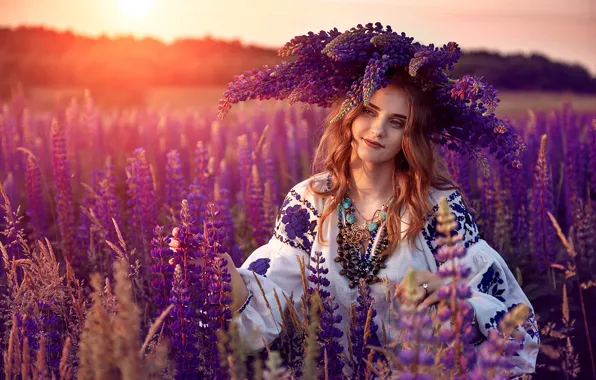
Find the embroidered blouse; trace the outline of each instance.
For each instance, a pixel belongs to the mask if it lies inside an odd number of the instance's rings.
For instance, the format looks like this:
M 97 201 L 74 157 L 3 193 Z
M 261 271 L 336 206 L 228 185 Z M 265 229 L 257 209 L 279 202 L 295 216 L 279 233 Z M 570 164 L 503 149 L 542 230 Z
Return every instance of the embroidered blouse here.
M 286 303 L 283 291 L 289 298 L 292 293 L 296 309 L 300 311 L 300 297 L 303 292 L 302 279 L 297 256 L 305 259 L 307 274 L 310 255 L 320 250 L 326 262 L 322 265 L 329 269 L 327 277 L 331 284 L 326 289 L 334 296 L 344 323 L 349 320 L 349 311 L 351 304 L 356 302 L 357 288 L 350 289 L 348 278 L 339 274 L 342 265 L 334 261 L 337 251 L 338 215 L 334 211 L 327 217 L 323 226 L 326 244 L 321 246 L 316 237 L 319 219 L 324 209 L 325 200 L 315 196 L 307 190 L 310 178 L 297 184 L 290 190 L 281 206 L 272 236 L 268 243 L 256 249 L 238 269 L 249 290 L 249 296 L 236 320 L 241 337 L 254 350 L 260 349 L 271 342 L 279 335 L 281 318 L 274 295 L 274 288 L 284 309 Z M 514 357 L 515 367 L 511 371 L 511 376 L 534 372 L 538 348 L 528 342 L 539 343 L 539 334 L 532 307 L 507 265 L 499 254 L 480 237 L 478 229 L 472 217 L 468 212 L 458 191 L 431 189 L 428 200 L 434 205 L 433 212 L 416 239 L 416 248 L 402 240 L 387 260 L 386 267 L 379 272 L 379 277 L 388 279 L 391 285 L 400 283 L 411 266 L 418 271 L 427 269 L 435 274 L 441 264 L 435 258 L 438 248 L 436 242 L 438 205 L 440 197 L 446 197 L 458 224 L 457 233 L 461 235 L 468 253 L 462 261 L 473 270 L 467 281 L 472 290 L 472 297 L 468 299 L 475 311 L 480 331 L 486 338 L 489 330 L 498 328 L 498 323 L 505 313 L 521 302 L 528 305 L 532 312 L 524 325 L 518 328 L 524 332 L 524 339 Z M 379 327 L 384 320 L 388 342 L 395 340 L 396 331 L 386 296 L 387 292 L 386 286 L 381 282 L 369 286 L 377 314 L 374 320 Z M 402 216 L 402 238 L 409 221 L 409 216 L 407 212 Z M 339 343 L 343 345 L 345 353 L 349 350 L 344 326 L 344 334 Z M 315 177 L 323 183 L 327 175 L 323 173 Z M 253 271 L 258 276 L 263 292 L 255 281 Z M 272 307 L 268 308 L 263 293 Z

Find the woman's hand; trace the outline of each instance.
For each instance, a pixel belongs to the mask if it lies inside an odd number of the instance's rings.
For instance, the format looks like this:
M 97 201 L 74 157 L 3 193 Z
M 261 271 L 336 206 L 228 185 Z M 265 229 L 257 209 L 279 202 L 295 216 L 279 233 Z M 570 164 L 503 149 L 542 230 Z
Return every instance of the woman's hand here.
M 438 275 L 427 270 L 423 270 L 421 271 L 417 271 L 415 276 L 417 284 L 421 289 L 426 282 L 428 286 L 425 293 L 424 298 L 417 308 L 419 310 L 429 307 L 433 305 L 439 301 L 438 294 L 438 290 L 445 285 L 442 279 Z M 396 285 L 395 294 L 396 296 L 400 296 L 404 293 L 403 281 L 401 283 Z M 420 290 L 424 291 L 423 289 Z

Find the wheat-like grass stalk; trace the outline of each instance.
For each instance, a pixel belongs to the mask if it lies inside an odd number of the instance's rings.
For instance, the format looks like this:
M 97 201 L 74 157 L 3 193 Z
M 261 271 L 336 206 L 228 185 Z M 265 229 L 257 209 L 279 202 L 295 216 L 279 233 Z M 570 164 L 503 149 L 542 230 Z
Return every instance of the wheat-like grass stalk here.
M 114 341 L 114 353 L 116 362 L 124 380 L 142 378 L 143 372 L 138 347 L 139 342 L 140 320 L 140 316 L 139 311 L 133 300 L 132 285 L 128 277 L 128 264 L 120 260 L 114 263 L 116 284 L 115 291 L 118 302 L 118 312 L 113 321 L 113 326 L 116 333 Z
M 320 321 L 319 317 L 321 300 L 320 299 L 320 295 L 316 289 L 315 291 L 311 296 L 312 301 L 309 310 L 310 323 L 309 324 L 309 332 L 306 344 L 306 352 L 303 365 L 301 380 L 317 379 L 318 377 L 317 356 L 319 352 L 319 346 L 317 340 L 318 332 L 320 328 Z
M 575 260 L 577 255 L 574 249 L 572 237 L 573 231 L 573 227 L 570 228 L 570 236 L 569 241 L 564 235 L 558 223 L 554 217 L 550 212 L 547 212 L 550 219 L 556 231 L 557 235 L 562 242 L 568 254 L 569 258 L 566 268 L 556 264 L 552 264 L 551 267 L 555 267 L 564 270 L 566 279 L 572 277 L 574 277 L 577 284 L 580 303 L 588 348 L 592 372 L 593 377 L 596 379 L 596 363 L 592 346 L 587 318 L 587 316 L 582 290 L 582 285 L 576 270 L 576 264 Z
M 68 359 L 70 350 L 71 342 L 70 337 L 67 337 L 63 345 L 61 357 L 59 364 L 59 380 L 66 380 L 71 378 L 72 371 L 68 364 Z
M 169 305 L 152 324 L 147 334 L 144 342 L 139 352 L 141 356 L 145 353 L 147 347 L 159 328 L 160 328 L 163 322 L 167 317 L 169 313 L 174 306 L 175 305 Z

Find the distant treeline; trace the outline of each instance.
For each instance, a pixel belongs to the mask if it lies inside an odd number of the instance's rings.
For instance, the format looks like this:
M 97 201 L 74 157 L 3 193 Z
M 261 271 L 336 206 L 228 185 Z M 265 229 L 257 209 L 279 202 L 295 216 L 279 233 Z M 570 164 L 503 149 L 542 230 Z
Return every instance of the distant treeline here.
M 246 45 L 237 40 L 227 41 L 208 37 L 196 39 L 179 39 L 169 45 L 153 38 L 138 39 L 131 37 L 108 38 L 104 37 L 93 38 L 77 35 L 70 32 L 61 32 L 41 27 L 21 27 L 16 29 L 0 28 L 0 95 L 5 96 L 17 83 L 26 86 L 83 86 L 93 89 L 97 93 L 109 89 L 138 92 L 154 86 L 182 86 L 225 85 L 236 75 L 247 69 L 282 62 L 275 49 Z M 504 55 L 482 51 L 463 53 L 454 73 L 456 77 L 469 73 L 482 76 L 498 89 L 519 90 L 568 91 L 584 93 L 596 93 L 596 81 L 583 66 L 554 62 L 540 55 Z

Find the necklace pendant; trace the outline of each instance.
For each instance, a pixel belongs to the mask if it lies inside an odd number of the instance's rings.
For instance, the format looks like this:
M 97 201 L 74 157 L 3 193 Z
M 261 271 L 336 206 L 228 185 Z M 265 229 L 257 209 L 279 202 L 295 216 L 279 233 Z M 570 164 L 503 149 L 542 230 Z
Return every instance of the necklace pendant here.
M 370 232 L 372 232 L 377 229 L 378 225 L 377 222 L 372 221 L 374 222 L 369 223 L 367 228 L 368 228 L 369 233 Z

